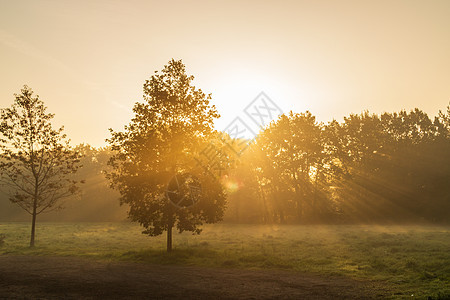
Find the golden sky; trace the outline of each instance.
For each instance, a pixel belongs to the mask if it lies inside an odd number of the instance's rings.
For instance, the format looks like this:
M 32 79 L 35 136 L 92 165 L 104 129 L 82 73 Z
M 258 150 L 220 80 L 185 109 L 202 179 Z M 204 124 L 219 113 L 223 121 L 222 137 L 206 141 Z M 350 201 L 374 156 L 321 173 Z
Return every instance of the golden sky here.
M 217 129 L 224 129 L 262 90 L 286 112 L 310 110 L 320 121 L 340 120 L 351 112 L 358 113 L 366 109 L 376 113 L 419 107 L 433 117 L 450 102 L 450 1 L 416 1 L 412 0 L 366 1 L 75 1 L 14 1 L 0 0 L 0 107 L 9 106 L 24 83 L 33 88 L 56 116 L 55 123 L 64 125 L 74 144 L 86 142 L 99 147 L 109 135 L 107 128 L 121 129 L 130 119 L 132 105 L 141 99 L 143 82 L 156 70 L 160 70 L 171 58 L 183 59 L 189 72 L 196 77 L 195 84 L 206 92 L 211 92 L 216 105 L 223 117 L 216 124 Z

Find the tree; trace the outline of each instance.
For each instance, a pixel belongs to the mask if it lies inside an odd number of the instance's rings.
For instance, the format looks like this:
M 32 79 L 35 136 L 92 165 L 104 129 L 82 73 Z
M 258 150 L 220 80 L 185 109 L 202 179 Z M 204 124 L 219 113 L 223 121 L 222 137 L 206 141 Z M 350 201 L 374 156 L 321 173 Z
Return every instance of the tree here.
M 448 219 L 448 201 L 449 147 L 448 130 L 445 125 L 445 116 L 442 112 L 433 122 L 425 113 L 417 108 L 409 112 L 403 111 L 392 113 L 384 113 L 380 116 L 366 112 L 359 115 L 352 114 L 344 119 L 344 123 L 339 125 L 335 121 L 327 127 L 335 132 L 334 138 L 331 143 L 336 149 L 337 156 L 348 172 L 347 176 L 337 184 L 336 195 L 347 218 L 357 221 L 367 221 L 371 222 L 383 220 L 408 221 L 424 220 L 441 222 Z
M 77 192 L 79 183 L 70 177 L 78 170 L 80 157 L 78 152 L 72 150 L 67 139 L 62 127 L 56 130 L 52 128 L 51 121 L 55 114 L 46 113 L 46 107 L 36 94 L 34 98 L 31 88 L 24 86 L 19 95 L 15 94 L 15 100 L 12 106 L 1 111 L 0 130 L 2 137 L 0 141 L 0 173 L 1 177 L 0 184 L 9 197 L 10 201 L 18 205 L 32 216 L 32 223 L 30 247 L 35 245 L 35 234 L 36 218 L 39 214 L 52 209 L 61 208 L 60 200 Z
M 315 117 L 308 111 L 300 114 L 291 112 L 287 115 L 283 115 L 264 129 L 258 137 L 255 146 L 260 148 L 265 157 L 260 158 L 261 175 L 265 178 L 265 188 L 273 202 L 273 208 L 277 218 L 282 222 L 289 218 L 304 221 L 310 219 L 327 218 L 333 209 L 328 196 L 330 183 L 337 173 L 333 152 L 327 149 L 324 125 L 316 122 Z
M 151 236 L 161 235 L 165 230 L 167 234 L 167 251 L 172 251 L 172 228 L 176 227 L 179 232 L 188 231 L 199 234 L 201 230 L 199 226 L 205 223 L 213 223 L 222 219 L 225 206 L 225 194 L 220 183 L 203 168 L 198 166 L 195 159 L 208 144 L 215 134 L 212 128 L 214 119 L 219 117 L 215 107 L 209 104 L 211 97 L 192 85 L 193 77 L 186 74 L 185 65 L 180 61 L 172 60 L 160 72 L 156 72 L 144 85 L 143 103 L 135 103 L 133 110 L 135 115 L 122 133 L 110 130 L 112 136 L 108 141 L 115 152 L 110 161 L 113 171 L 108 173 L 112 188 L 118 189 L 121 195 L 121 204 L 128 204 L 130 208 L 128 213 L 131 220 L 139 223 L 146 229 L 142 232 Z M 171 178 L 189 173 L 197 178 L 202 188 L 198 203 L 188 208 L 178 208 L 169 201 L 166 190 Z

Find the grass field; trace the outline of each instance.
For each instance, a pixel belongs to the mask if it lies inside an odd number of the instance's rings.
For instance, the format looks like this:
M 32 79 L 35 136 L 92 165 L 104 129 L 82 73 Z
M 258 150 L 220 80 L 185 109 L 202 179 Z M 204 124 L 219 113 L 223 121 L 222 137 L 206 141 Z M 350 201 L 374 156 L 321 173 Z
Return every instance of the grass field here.
M 183 264 L 225 268 L 237 268 L 286 269 L 294 271 L 317 273 L 323 275 L 344 276 L 362 280 L 373 280 L 382 282 L 393 298 L 413 298 L 447 299 L 450 295 L 450 227 L 401 226 L 309 226 L 243 225 L 219 224 L 205 226 L 201 235 L 197 236 L 186 233 L 174 235 L 174 251 L 169 254 L 165 253 L 165 236 L 157 237 L 148 237 L 141 234 L 138 225 L 127 223 L 40 223 L 37 228 L 37 246 L 33 249 L 28 248 L 30 226 L 26 223 L 0 223 L 0 235 L 5 235 L 4 244 L 0 248 L 0 255 L 47 255 L 91 257 L 97 259 L 133 261 L 162 264 Z

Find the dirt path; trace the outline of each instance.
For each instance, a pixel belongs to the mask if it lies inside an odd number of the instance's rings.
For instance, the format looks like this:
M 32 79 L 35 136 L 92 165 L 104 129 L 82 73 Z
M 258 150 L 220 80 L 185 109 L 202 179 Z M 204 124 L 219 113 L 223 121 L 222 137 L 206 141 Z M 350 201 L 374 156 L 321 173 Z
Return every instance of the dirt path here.
M 0 299 L 18 298 L 23 299 L 185 299 L 369 299 L 383 297 L 383 293 L 377 290 L 373 283 L 355 281 L 341 278 L 324 278 L 317 276 L 282 271 L 226 269 L 206 268 L 187 266 L 152 265 L 133 263 L 96 261 L 87 259 L 67 257 L 23 256 L 0 256 Z

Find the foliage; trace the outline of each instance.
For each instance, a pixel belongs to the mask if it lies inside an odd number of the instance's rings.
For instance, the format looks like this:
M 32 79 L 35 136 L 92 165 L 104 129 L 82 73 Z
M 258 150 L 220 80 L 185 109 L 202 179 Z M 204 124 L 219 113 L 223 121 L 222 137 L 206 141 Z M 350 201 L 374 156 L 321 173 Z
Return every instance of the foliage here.
M 441 112 L 433 121 L 423 112 L 418 109 L 407 112 L 377 114 L 351 114 L 341 123 L 334 121 L 327 124 L 317 123 L 314 116 L 308 112 L 299 114 L 291 112 L 282 116 L 264 129 L 244 155 L 237 168 L 235 181 L 244 183 L 230 197 L 230 206 L 234 210 L 227 213 L 226 219 L 230 221 L 247 220 L 257 222 L 301 222 L 305 223 L 342 222 L 442 222 L 450 222 L 450 191 L 448 181 L 450 174 L 450 129 L 449 125 L 450 107 L 446 113 Z
M 190 231 L 200 234 L 200 224 L 216 222 L 222 218 L 225 205 L 225 197 L 221 184 L 201 168 L 197 168 L 195 158 L 215 135 L 212 128 L 214 118 L 219 117 L 215 107 L 210 104 L 211 97 L 192 85 L 194 77 L 187 75 L 184 64 L 180 61 L 171 60 L 160 73 L 156 72 L 144 85 L 144 102 L 135 104 L 133 110 L 135 115 L 123 132 L 110 131 L 112 136 L 108 141 L 115 153 L 109 162 L 114 171 L 107 173 L 112 186 L 121 193 L 121 204 L 129 204 L 129 218 L 141 224 L 145 229 L 143 233 L 155 236 L 167 231 L 168 235 L 168 251 L 171 247 L 171 231 L 174 226 L 180 231 Z M 199 179 L 202 189 L 199 203 L 187 209 L 176 209 L 168 200 L 165 192 L 170 179 L 177 174 L 191 173 Z
M 269 126 L 258 138 L 257 146 L 261 147 L 261 152 L 265 155 L 264 162 L 261 166 L 262 174 L 267 183 L 264 187 L 267 193 L 277 202 L 275 206 L 281 223 L 287 217 L 295 217 L 301 219 L 312 217 L 316 214 L 323 214 L 332 207 L 332 203 L 324 203 L 328 192 L 325 184 L 331 181 L 335 173 L 335 167 L 331 156 L 327 154 L 323 125 L 317 123 L 314 116 L 309 112 L 302 114 L 295 114 L 290 111 L 290 115 L 282 115 L 277 121 Z M 294 215 L 288 216 L 288 210 Z
M 435 222 L 449 222 L 448 212 L 450 208 L 448 178 L 450 171 L 449 165 L 450 141 L 441 121 L 437 118 L 432 122 L 423 111 L 416 109 L 408 113 L 404 111 L 390 114 L 386 113 L 380 116 L 364 114 L 359 116 L 353 115 L 342 124 L 342 142 L 341 146 L 347 154 L 347 164 L 351 170 L 351 178 L 340 182 L 338 191 L 341 197 L 345 195 L 346 200 L 343 204 L 350 218 L 354 215 L 370 221 L 389 220 L 402 220 L 412 221 L 425 220 Z
M 0 132 L 2 136 L 0 140 L 0 183 L 4 192 L 8 193 L 10 201 L 16 204 L 33 216 L 31 240 L 30 246 L 34 246 L 34 232 L 36 215 L 51 209 L 60 208 L 60 200 L 76 193 L 78 189 L 77 182 L 69 176 L 79 169 L 79 153 L 71 149 L 62 127 L 56 130 L 52 128 L 51 121 L 54 115 L 46 112 L 46 108 L 38 96 L 33 97 L 33 91 L 25 85 L 20 95 L 15 95 L 15 100 L 12 106 L 1 111 L 0 124 Z

